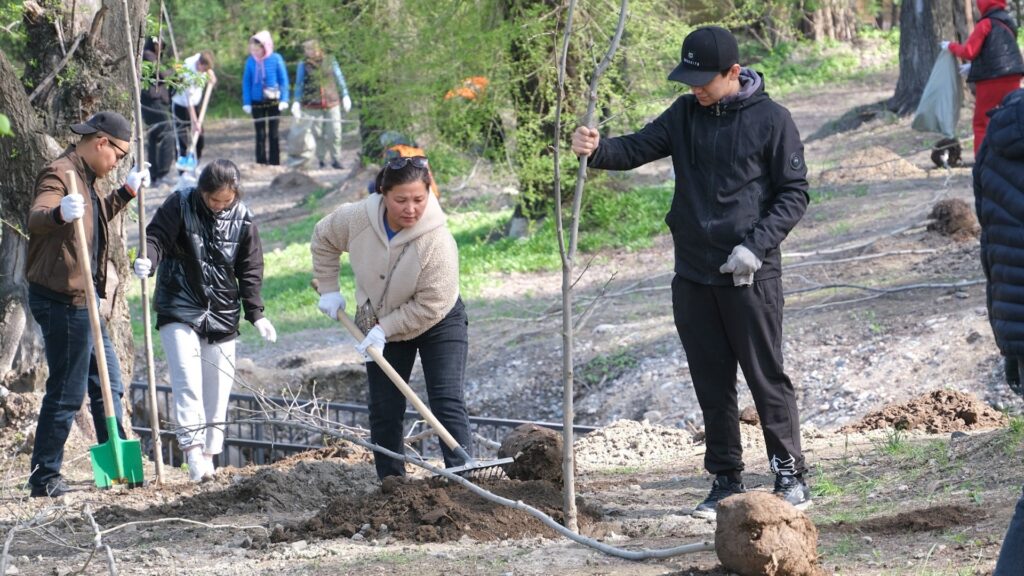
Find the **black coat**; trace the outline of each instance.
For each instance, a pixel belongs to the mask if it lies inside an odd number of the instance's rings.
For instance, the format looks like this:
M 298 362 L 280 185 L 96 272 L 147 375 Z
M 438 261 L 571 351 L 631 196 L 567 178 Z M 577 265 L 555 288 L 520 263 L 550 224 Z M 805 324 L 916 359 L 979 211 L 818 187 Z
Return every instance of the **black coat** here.
M 154 301 L 158 327 L 174 322 L 185 323 L 213 343 L 237 336 L 240 319 L 240 307 L 245 309 L 245 318 L 254 323 L 263 317 L 263 303 L 260 295 L 264 263 L 259 235 L 250 210 L 240 200 L 226 210 L 215 214 L 208 209 L 197 190 L 178 190 L 167 198 L 147 227 L 147 254 L 159 272 Z
M 981 225 L 981 256 L 983 269 L 988 280 L 987 288 L 989 315 L 997 345 L 1005 356 L 1024 357 L 1024 90 L 1019 89 L 1006 96 L 1001 106 L 993 110 L 987 132 L 974 167 L 974 188 L 977 214 Z
M 675 273 L 694 282 L 709 285 L 733 285 L 732 275 L 718 272 L 735 246 L 742 243 L 764 262 L 754 280 L 770 279 L 782 275 L 779 245 L 804 214 L 808 202 L 806 172 L 802 143 L 788 110 L 771 100 L 763 88 L 763 80 L 749 69 L 743 69 L 741 93 L 729 102 L 703 107 L 691 93 L 681 97 L 653 121 L 634 134 L 603 139 L 588 161 L 595 168 L 627 170 L 671 155 L 675 174 L 675 194 L 665 220 L 675 240 Z
M 1024 74 L 1024 59 L 1017 44 L 1017 25 L 1009 14 L 1004 9 L 997 9 L 988 11 L 983 18 L 991 19 L 991 30 L 984 40 L 980 53 L 972 62 L 967 82 L 977 82 L 1012 75 L 1019 75 Z

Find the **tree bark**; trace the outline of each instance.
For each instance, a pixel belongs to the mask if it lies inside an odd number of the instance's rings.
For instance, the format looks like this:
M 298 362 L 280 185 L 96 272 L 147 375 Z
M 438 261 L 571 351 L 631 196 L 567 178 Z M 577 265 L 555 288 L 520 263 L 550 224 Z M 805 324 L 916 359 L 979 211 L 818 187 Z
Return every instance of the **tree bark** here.
M 816 41 L 827 39 L 841 41 L 850 41 L 856 37 L 857 21 L 857 13 L 856 0 L 821 0 L 815 3 L 815 9 L 805 12 L 801 30 L 807 38 Z
M 18 389 L 40 389 L 45 379 L 45 364 L 40 331 L 27 309 L 27 282 L 24 276 L 27 243 L 26 220 L 34 195 L 34 179 L 39 170 L 59 154 L 63 147 L 77 140 L 67 127 L 102 109 L 116 110 L 132 120 L 130 91 L 132 71 L 127 51 L 141 40 L 149 0 L 132 0 L 130 16 L 125 14 L 122 3 L 115 0 L 85 0 L 77 2 L 74 16 L 66 3 L 41 3 L 27 0 L 23 14 L 32 62 L 26 63 L 25 75 L 19 79 L 8 57 L 0 51 L 0 107 L 10 118 L 15 137 L 0 138 L 0 156 L 6 160 L 4 178 L 0 180 L 0 217 L 4 218 L 0 243 L 0 322 L 5 327 L 0 336 L 0 377 L 3 383 Z M 120 215 L 111 224 L 105 315 L 108 329 L 120 361 L 125 385 L 132 380 L 134 349 L 125 291 L 130 268 L 125 248 L 126 226 Z M 32 103 L 25 94 L 51 72 L 64 55 L 60 36 L 73 43 L 71 33 L 74 20 L 91 22 L 91 26 L 74 25 L 74 30 L 88 35 L 55 81 L 44 88 Z M 124 162 L 106 183 L 113 188 L 121 184 L 130 166 Z M 125 23 L 126 16 L 139 33 L 129 43 Z M 63 33 L 58 35 L 55 23 L 63 23 Z
M 965 0 L 903 0 L 900 13 L 900 47 L 899 51 L 900 73 L 894 95 L 887 104 L 888 109 L 900 115 L 912 113 L 916 109 L 940 49 L 938 44 L 943 40 L 963 42 L 967 36 L 967 25 Z

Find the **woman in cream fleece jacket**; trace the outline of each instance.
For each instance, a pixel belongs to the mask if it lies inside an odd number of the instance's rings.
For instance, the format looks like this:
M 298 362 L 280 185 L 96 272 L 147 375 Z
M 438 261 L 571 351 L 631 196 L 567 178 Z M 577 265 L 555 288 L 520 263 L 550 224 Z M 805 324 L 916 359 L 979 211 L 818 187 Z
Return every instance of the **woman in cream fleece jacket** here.
M 377 177 L 376 192 L 359 202 L 343 205 L 317 223 L 311 243 L 314 273 L 321 296 L 318 308 L 334 320 L 346 307 L 338 283 L 341 253 L 347 252 L 355 278 L 357 322 L 368 335 L 356 348 L 365 355 L 368 379 L 371 442 L 398 453 L 404 453 L 403 421 L 407 400 L 365 352 L 367 346 L 375 346 L 402 377 L 408 380 L 419 352 L 431 411 L 465 449 L 471 446 L 468 417 L 463 396 L 463 382 L 468 346 L 468 319 L 459 294 L 458 248 L 446 224 L 446 217 L 429 188 L 431 181 L 426 157 L 391 159 Z M 404 462 L 374 453 L 377 476 L 405 475 Z M 461 466 L 463 461 L 442 444 L 441 448 L 447 467 Z

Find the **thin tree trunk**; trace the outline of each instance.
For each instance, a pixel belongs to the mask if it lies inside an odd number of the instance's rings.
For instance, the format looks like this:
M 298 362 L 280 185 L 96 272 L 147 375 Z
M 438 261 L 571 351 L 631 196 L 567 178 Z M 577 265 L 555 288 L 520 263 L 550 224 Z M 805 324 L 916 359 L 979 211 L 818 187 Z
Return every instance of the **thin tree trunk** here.
M 943 40 L 965 41 L 967 34 L 967 24 L 964 0 L 903 0 L 900 14 L 900 73 L 894 95 L 888 102 L 888 109 L 900 115 L 910 114 L 916 109 L 939 51 L 939 43 Z

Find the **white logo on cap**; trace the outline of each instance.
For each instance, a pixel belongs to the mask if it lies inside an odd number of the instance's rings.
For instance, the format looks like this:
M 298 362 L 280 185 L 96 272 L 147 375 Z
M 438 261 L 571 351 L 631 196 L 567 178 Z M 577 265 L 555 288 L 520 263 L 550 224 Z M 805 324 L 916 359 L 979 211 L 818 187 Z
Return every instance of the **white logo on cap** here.
M 684 63 L 692 67 L 701 68 L 701 64 L 696 59 L 694 52 L 690 51 L 683 59 Z

